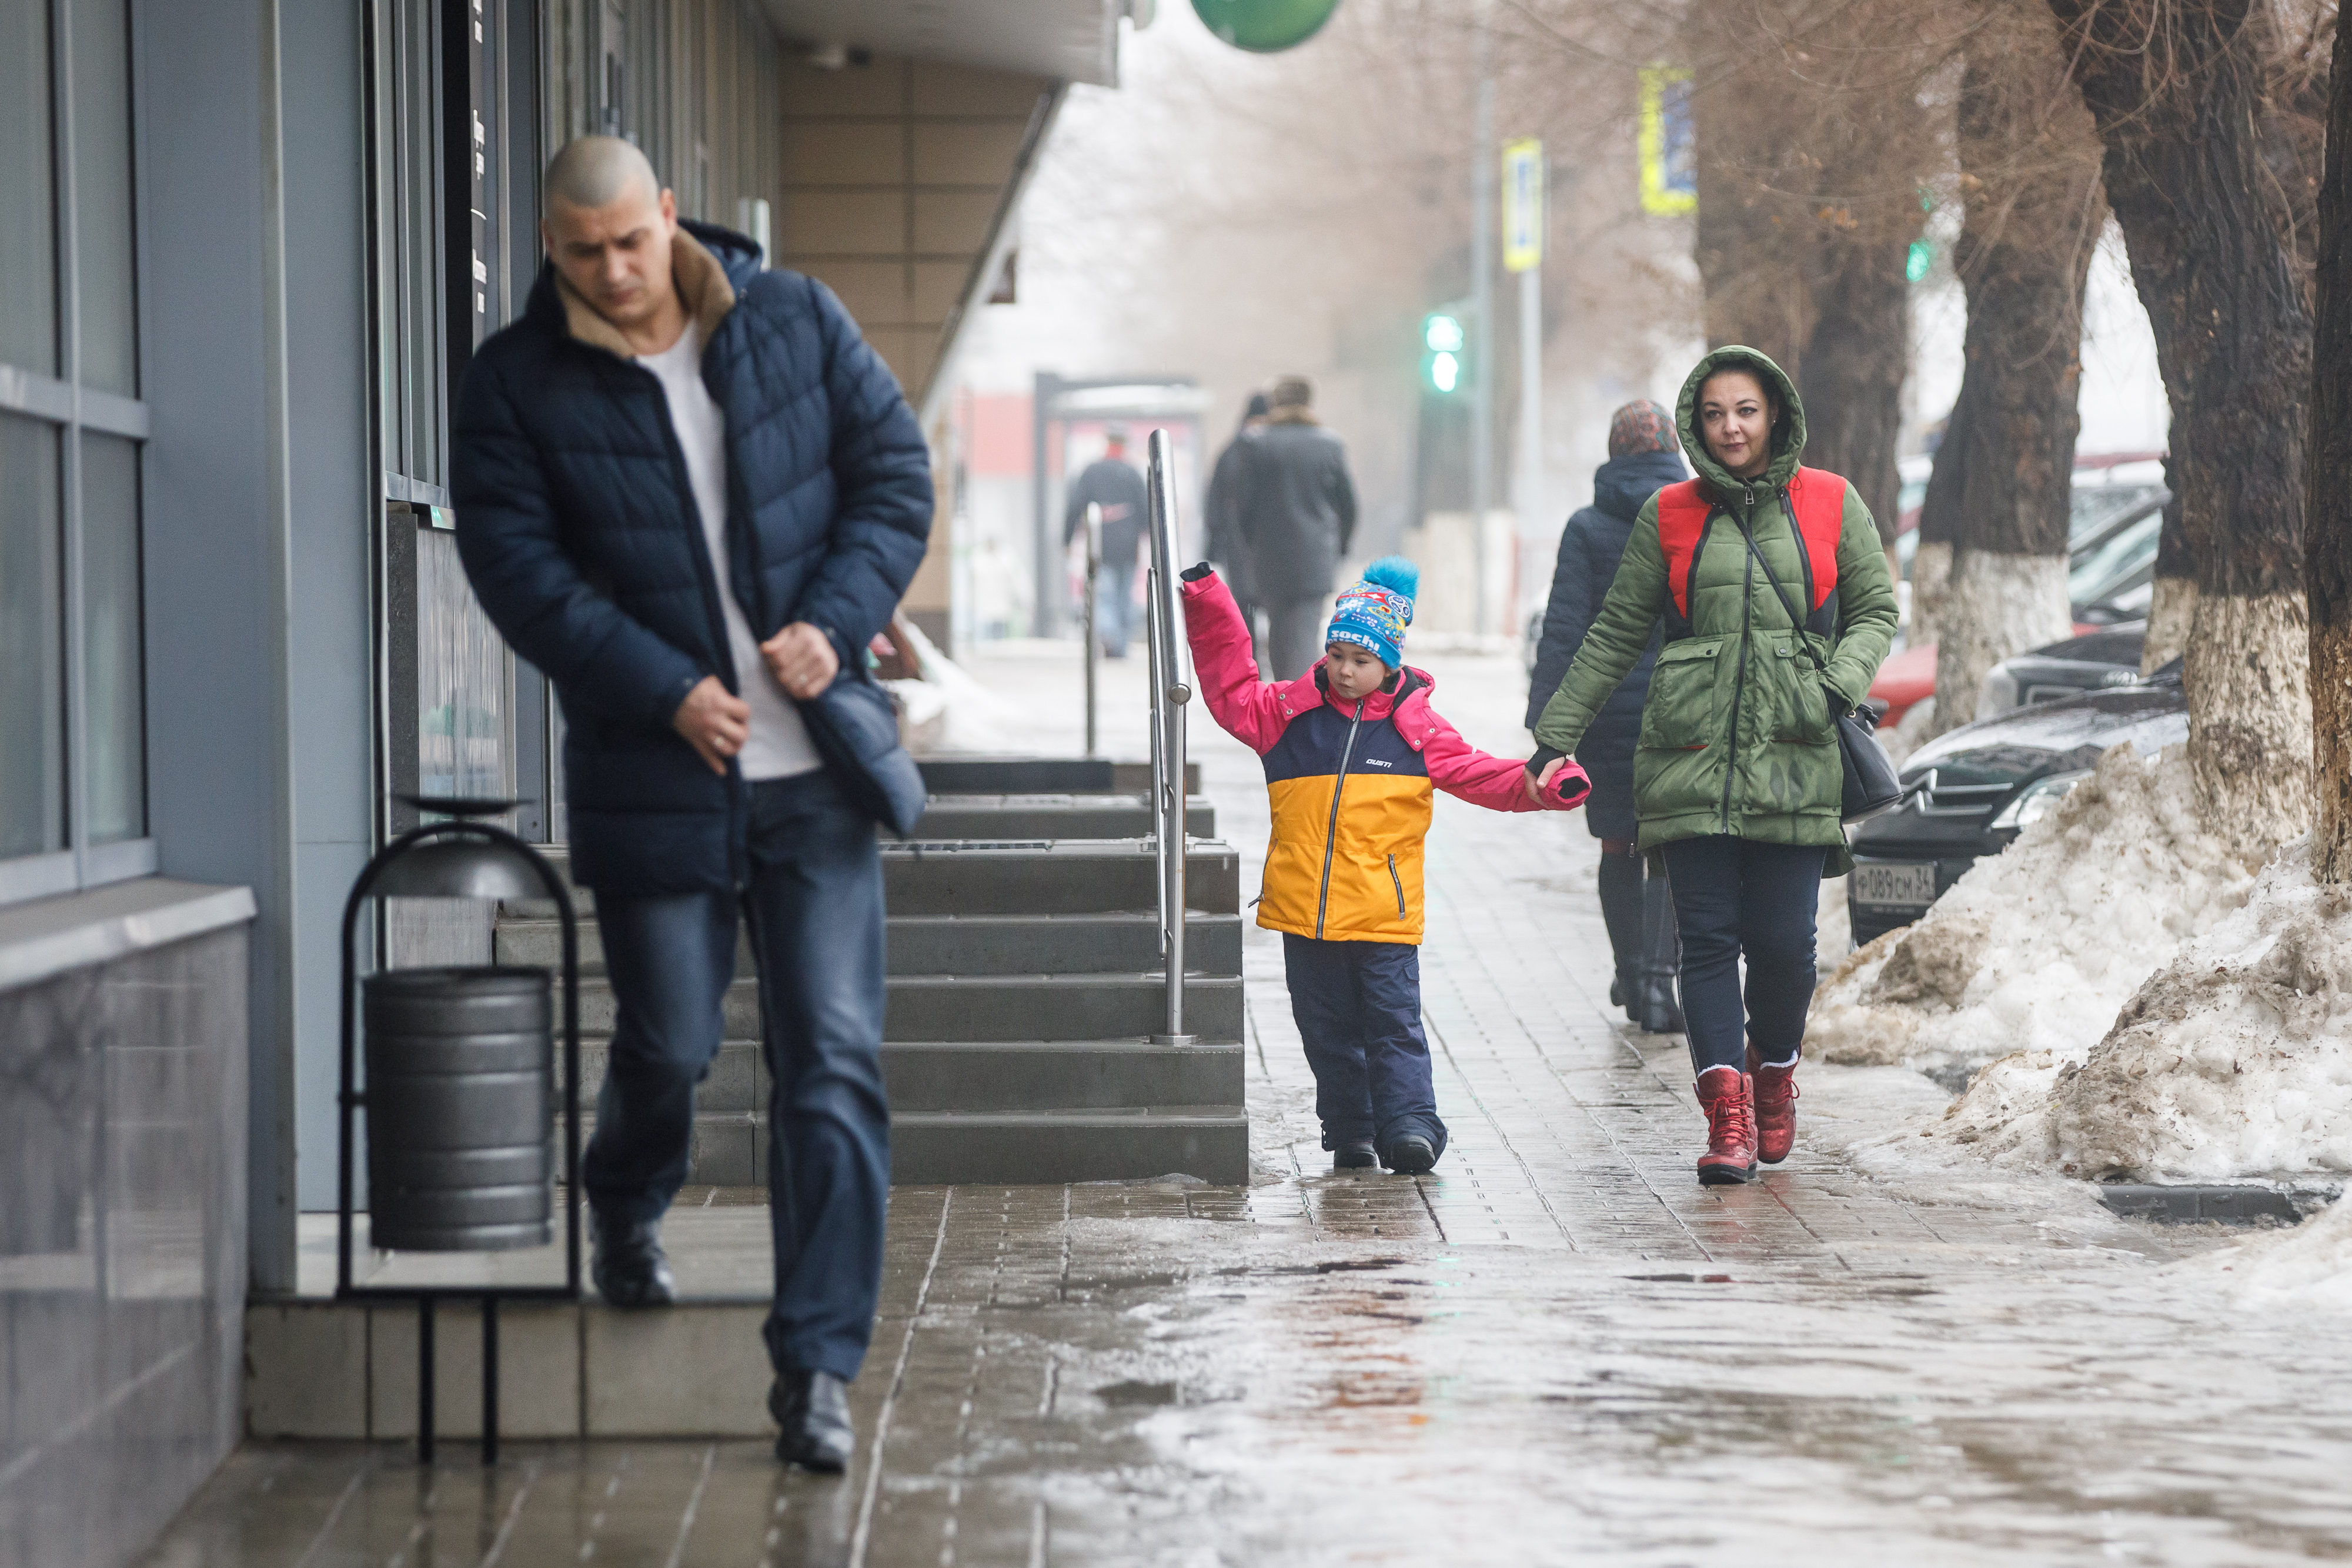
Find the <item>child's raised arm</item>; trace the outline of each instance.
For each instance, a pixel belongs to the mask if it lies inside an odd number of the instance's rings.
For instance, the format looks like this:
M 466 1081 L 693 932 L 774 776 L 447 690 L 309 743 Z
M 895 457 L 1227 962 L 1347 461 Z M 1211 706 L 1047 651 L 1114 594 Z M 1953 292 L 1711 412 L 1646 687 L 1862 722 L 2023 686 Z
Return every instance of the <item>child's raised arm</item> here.
M 1538 809 L 1530 800 L 1526 762 L 1494 756 L 1471 745 L 1432 708 L 1425 713 L 1429 728 L 1420 747 L 1430 777 L 1435 787 L 1476 805 L 1503 811 L 1528 811 Z M 1585 773 L 1570 759 L 1550 787 L 1542 792 L 1544 810 L 1571 810 L 1582 804 L 1591 789 Z M 1569 799 L 1560 799 L 1564 787 Z
M 1260 680 L 1248 628 L 1223 581 L 1204 562 L 1182 573 L 1181 598 L 1197 685 L 1212 716 L 1220 727 L 1262 755 L 1279 739 L 1288 717 L 1278 700 L 1277 688 Z

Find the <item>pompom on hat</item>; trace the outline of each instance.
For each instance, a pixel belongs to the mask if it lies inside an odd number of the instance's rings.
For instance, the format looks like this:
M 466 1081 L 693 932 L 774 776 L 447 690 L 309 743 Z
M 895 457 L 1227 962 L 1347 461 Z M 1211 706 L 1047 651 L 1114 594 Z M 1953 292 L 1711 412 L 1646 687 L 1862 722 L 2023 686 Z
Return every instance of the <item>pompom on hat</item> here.
M 1409 559 L 1392 555 L 1380 559 L 1367 568 L 1362 579 L 1339 595 L 1325 643 L 1345 643 L 1371 650 L 1391 668 L 1402 666 L 1402 647 L 1413 613 L 1413 599 L 1418 588 L 1418 570 Z

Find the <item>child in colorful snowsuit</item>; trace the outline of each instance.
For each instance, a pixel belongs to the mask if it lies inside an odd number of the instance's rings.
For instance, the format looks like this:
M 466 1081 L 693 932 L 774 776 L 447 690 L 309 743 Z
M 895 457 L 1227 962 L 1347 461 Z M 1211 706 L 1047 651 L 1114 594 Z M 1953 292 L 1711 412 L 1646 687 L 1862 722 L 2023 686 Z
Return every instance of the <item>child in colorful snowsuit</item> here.
M 1436 788 L 1494 810 L 1521 811 L 1538 809 L 1524 765 L 1472 747 L 1430 705 L 1433 678 L 1401 663 L 1419 573 L 1410 561 L 1388 556 L 1339 598 L 1322 661 L 1286 684 L 1261 683 L 1248 632 L 1226 587 L 1205 563 L 1184 572 L 1182 595 L 1197 682 L 1215 722 L 1262 756 L 1274 817 L 1256 924 L 1284 934 L 1286 983 L 1316 1086 L 1323 1144 L 1341 1169 L 1383 1165 L 1402 1174 L 1429 1171 L 1448 1140 L 1434 1105 L 1431 1062 L 1421 1019 L 1417 948 L 1423 935 L 1423 848 Z M 1590 789 L 1581 771 L 1570 764 L 1542 794 L 1545 807 L 1571 810 Z

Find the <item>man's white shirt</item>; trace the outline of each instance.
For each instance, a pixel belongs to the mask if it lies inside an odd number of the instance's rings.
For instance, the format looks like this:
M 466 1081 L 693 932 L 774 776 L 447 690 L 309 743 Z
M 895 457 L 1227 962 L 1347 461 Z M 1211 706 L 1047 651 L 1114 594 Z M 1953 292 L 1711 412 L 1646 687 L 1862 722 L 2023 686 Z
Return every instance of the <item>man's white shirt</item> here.
M 822 764 L 796 707 L 770 671 L 746 617 L 732 592 L 725 541 L 728 506 L 724 419 L 699 374 L 700 338 L 691 319 L 677 343 L 662 353 L 639 356 L 637 361 L 660 380 L 684 460 L 719 592 L 728 641 L 742 698 L 750 707 L 749 737 L 738 758 L 744 779 L 756 782 L 814 771 Z

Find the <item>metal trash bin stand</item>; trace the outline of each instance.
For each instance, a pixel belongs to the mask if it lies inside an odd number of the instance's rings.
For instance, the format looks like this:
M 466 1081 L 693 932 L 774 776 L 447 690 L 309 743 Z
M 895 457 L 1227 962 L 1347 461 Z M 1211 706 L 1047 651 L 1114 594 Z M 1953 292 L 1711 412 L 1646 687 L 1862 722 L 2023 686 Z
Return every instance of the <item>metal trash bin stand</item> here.
M 498 1462 L 498 1308 L 502 1300 L 579 1301 L 581 1293 L 578 917 L 568 888 L 546 859 L 516 834 L 478 819 L 511 810 L 513 800 L 401 796 L 407 804 L 452 818 L 403 833 L 368 862 L 348 896 L 342 922 L 338 1185 L 338 1300 L 414 1299 L 418 1306 L 418 1458 L 429 1466 L 435 1452 L 435 1309 L 441 1298 L 479 1299 L 482 1313 L 482 1463 Z M 409 1251 L 479 1251 L 544 1245 L 552 1236 L 553 1019 L 546 972 L 505 966 L 385 970 L 359 980 L 356 939 L 364 902 L 398 896 L 552 900 L 562 925 L 562 1063 L 560 1076 L 565 1273 L 562 1285 L 369 1286 L 352 1281 L 355 1116 L 368 1114 L 372 1244 Z

